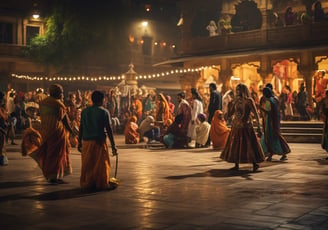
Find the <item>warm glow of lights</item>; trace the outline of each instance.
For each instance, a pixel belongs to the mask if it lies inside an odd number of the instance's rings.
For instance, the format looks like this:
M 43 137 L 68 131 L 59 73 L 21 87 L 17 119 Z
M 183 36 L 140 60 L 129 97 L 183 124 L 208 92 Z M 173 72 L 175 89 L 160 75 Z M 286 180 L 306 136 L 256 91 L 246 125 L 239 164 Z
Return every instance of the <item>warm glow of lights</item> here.
M 235 81 L 233 80 L 237 81 L 241 79 L 239 77 L 231 76 L 231 80 Z
M 134 43 L 135 39 L 134 36 L 130 35 L 129 36 L 129 41 L 130 43 Z
M 99 81 L 113 81 L 118 80 L 125 79 L 125 75 L 123 74 L 119 76 L 91 76 L 87 77 L 82 75 L 80 76 L 56 76 L 50 77 L 34 76 L 11 74 L 12 77 L 15 78 L 27 80 L 38 81 L 46 80 L 47 81 L 90 81 L 94 82 Z M 196 68 L 178 69 L 172 69 L 165 72 L 155 73 L 149 73 L 137 76 L 134 77 L 137 79 L 151 79 L 161 77 L 170 76 L 170 75 L 186 73 L 191 72 L 198 72 L 208 67 L 201 66 L 203 67 Z
M 148 22 L 146 21 L 142 21 L 141 23 L 142 27 L 147 27 L 148 26 Z
M 146 4 L 145 6 L 145 10 L 148 12 L 152 11 L 151 10 L 151 5 L 150 4 Z
M 37 19 L 41 16 L 38 14 L 34 14 L 31 16 L 35 19 Z
M 157 46 L 158 44 L 158 42 L 155 42 L 154 45 Z

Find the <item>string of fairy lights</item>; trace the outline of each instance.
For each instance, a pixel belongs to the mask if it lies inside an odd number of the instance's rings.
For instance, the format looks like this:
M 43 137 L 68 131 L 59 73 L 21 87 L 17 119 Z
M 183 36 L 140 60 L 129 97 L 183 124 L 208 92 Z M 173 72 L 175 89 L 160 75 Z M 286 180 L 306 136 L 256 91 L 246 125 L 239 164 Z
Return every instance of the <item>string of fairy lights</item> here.
M 83 76 L 85 75 L 77 76 L 54 76 L 50 77 L 46 76 L 34 76 L 26 75 L 12 74 L 10 75 L 14 78 L 25 80 L 40 81 L 89 81 L 93 82 L 102 81 L 117 81 L 126 79 L 126 74 L 124 74 L 116 76 L 108 76 L 104 75 L 100 76 Z M 167 77 L 171 75 L 189 73 L 195 72 L 199 72 L 205 69 L 215 67 L 213 66 L 200 66 L 202 67 L 195 68 L 177 69 L 173 69 L 169 71 L 165 71 L 156 73 L 148 74 L 136 74 L 135 79 L 136 80 L 155 79 L 153 78 Z

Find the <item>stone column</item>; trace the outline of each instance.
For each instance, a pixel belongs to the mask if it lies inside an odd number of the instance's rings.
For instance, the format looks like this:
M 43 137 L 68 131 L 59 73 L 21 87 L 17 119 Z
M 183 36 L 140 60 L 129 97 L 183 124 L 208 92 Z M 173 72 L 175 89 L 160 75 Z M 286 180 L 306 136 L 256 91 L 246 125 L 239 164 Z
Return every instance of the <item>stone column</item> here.
M 220 66 L 221 68 L 219 74 L 219 83 L 222 83 L 222 91 L 223 93 L 230 89 L 230 79 L 232 75 L 231 63 L 228 60 L 224 59 L 223 59 Z M 233 88 L 232 90 L 234 90 Z
M 272 78 L 272 66 L 271 66 L 269 58 L 266 56 L 261 56 L 261 65 L 258 70 L 258 72 L 260 75 L 262 79 L 264 85 L 271 82 Z
M 314 74 L 315 70 L 315 64 L 314 58 L 311 51 L 303 51 L 301 54 L 301 59 L 300 57 L 301 62 L 299 65 L 299 72 L 303 75 L 304 83 L 305 81 L 306 90 L 308 94 L 308 101 L 309 105 L 313 108 L 313 102 L 312 98 L 313 90 L 312 78 Z

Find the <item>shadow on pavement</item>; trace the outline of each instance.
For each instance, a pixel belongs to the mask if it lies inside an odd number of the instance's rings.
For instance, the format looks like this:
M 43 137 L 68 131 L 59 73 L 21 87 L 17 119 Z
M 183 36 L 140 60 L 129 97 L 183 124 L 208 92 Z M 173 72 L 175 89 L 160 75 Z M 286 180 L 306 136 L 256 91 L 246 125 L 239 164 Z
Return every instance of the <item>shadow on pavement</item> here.
M 35 181 L 21 181 L 19 182 L 0 182 L 0 189 L 5 189 L 18 187 L 22 187 L 33 186 L 39 183 Z
M 247 170 L 241 169 L 237 171 L 228 169 L 214 169 L 201 173 L 188 174 L 184 175 L 170 176 L 166 177 L 166 179 L 182 179 L 194 177 L 242 177 L 248 179 L 250 179 L 251 174 L 254 173 L 250 170 Z
M 107 190 L 84 190 L 80 188 L 72 188 L 74 189 L 56 191 L 52 192 L 29 196 L 25 193 L 14 194 L 3 196 L 0 197 L 0 203 L 2 202 L 18 200 L 23 199 L 30 199 L 42 201 L 53 200 L 61 200 L 78 198 L 88 196 L 94 195 L 100 192 L 108 192 L 117 188 L 118 187 L 113 185 Z
M 318 164 L 323 165 L 328 165 L 328 160 L 324 159 L 316 159 L 314 160 L 318 162 Z

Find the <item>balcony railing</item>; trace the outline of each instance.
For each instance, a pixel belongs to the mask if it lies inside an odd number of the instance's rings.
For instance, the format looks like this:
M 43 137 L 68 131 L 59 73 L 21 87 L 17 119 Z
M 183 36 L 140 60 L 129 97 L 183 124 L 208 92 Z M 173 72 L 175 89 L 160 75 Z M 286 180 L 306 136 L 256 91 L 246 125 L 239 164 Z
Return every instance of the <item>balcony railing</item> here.
M 193 38 L 189 41 L 182 41 L 181 50 L 183 55 L 191 55 L 209 53 L 223 53 L 237 51 L 237 50 L 281 48 L 294 46 L 313 45 L 328 44 L 328 22 L 321 22 L 319 23 L 293 25 L 289 26 L 272 28 L 265 30 L 254 30 L 210 37 L 201 37 Z

